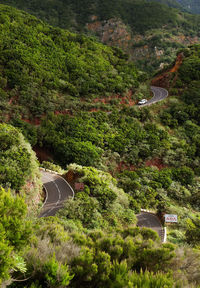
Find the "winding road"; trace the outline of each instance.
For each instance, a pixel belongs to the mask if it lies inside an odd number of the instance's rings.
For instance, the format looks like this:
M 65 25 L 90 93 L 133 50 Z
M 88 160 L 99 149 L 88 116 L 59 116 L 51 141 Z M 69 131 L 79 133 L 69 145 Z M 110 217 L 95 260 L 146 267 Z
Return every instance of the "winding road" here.
M 46 171 L 42 171 L 42 178 L 43 186 L 46 192 L 46 199 L 43 205 L 43 207 L 39 217 L 43 217 L 54 216 L 59 209 L 63 207 L 63 203 L 66 199 L 75 197 L 74 196 L 74 192 L 73 190 L 67 181 L 62 177 L 56 174 L 52 174 L 52 173 Z M 161 223 L 156 215 L 152 213 L 146 212 L 141 212 L 141 213 L 137 215 L 138 223 L 137 221 L 137 226 L 150 228 L 158 233 L 159 237 L 160 237 L 163 243 L 164 239 L 164 231 Z
M 146 212 L 141 212 L 141 213 L 137 215 L 138 223 L 137 221 L 137 226 L 140 227 L 144 227 L 149 228 L 157 232 L 162 241 L 164 240 L 164 233 L 162 225 L 160 221 L 156 215 L 152 213 Z
M 59 209 L 63 207 L 63 202 L 67 199 L 71 197 L 72 199 L 74 196 L 74 192 L 73 190 L 67 181 L 62 177 L 58 175 L 50 173 L 51 172 L 42 171 L 42 178 L 43 186 L 46 192 L 46 199 L 43 206 L 41 213 L 39 217 L 41 217 L 54 216 Z
M 158 233 L 158 234 L 162 241 L 163 242 L 165 241 L 166 237 L 167 236 L 163 234 L 165 233 L 161 223 L 156 215 L 152 213 L 146 212 L 141 212 L 141 213 L 137 215 L 138 223 L 136 224 L 140 227 L 145 227 L 150 228 Z M 139 106 L 141 107 L 148 106 L 163 100 L 168 97 L 168 92 L 166 89 L 159 87 L 151 86 L 151 91 L 152 91 L 154 96 L 144 104 L 142 105 Z
M 44 188 L 46 192 L 46 199 L 43 206 L 42 211 L 39 217 L 54 216 L 59 209 L 63 207 L 63 202 L 67 199 L 74 196 L 74 191 L 66 180 L 60 176 L 46 171 L 42 171 L 42 180 Z M 146 227 L 151 229 L 157 232 L 163 242 L 164 237 L 163 228 L 161 223 L 156 215 L 152 213 L 146 212 L 142 212 L 137 215 L 138 223 L 136 224 L 140 227 Z M 150 86 L 154 96 L 144 104 L 139 106 L 147 106 L 155 103 L 161 101 L 167 97 L 168 97 L 168 91 L 165 89 L 160 87 Z
M 168 97 L 168 91 L 166 89 L 159 87 L 151 86 L 151 91 L 152 91 L 154 96 L 144 104 L 142 105 L 138 105 L 141 107 L 148 106 L 152 104 L 156 103 L 163 100 Z

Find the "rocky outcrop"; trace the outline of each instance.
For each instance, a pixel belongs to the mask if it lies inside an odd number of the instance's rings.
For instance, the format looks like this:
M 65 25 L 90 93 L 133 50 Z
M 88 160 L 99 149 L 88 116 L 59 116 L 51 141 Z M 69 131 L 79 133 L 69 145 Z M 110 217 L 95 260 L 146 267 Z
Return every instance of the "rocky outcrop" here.
M 108 20 L 100 21 L 97 16 L 93 15 L 90 19 L 90 23 L 86 25 L 87 29 L 98 37 L 100 41 L 108 45 L 118 47 L 124 50 L 129 56 L 130 60 L 134 61 L 139 68 L 147 71 L 151 72 L 162 69 L 167 66 L 173 61 L 176 56 L 177 49 L 180 47 L 185 47 L 192 44 L 200 42 L 200 38 L 196 36 L 190 36 L 182 34 L 177 31 L 176 35 L 170 32 L 167 27 L 162 27 L 158 29 L 150 31 L 143 35 L 133 33 L 133 28 L 132 30 L 119 19 L 113 18 Z
M 93 32 L 100 38 L 101 42 L 102 42 L 108 45 L 115 46 L 119 47 L 125 50 L 129 49 L 130 47 L 130 43 L 132 39 L 131 34 L 128 28 L 121 20 L 117 19 L 110 19 L 106 21 L 98 21 L 96 16 L 92 16 L 91 19 L 93 20 L 92 22 L 87 24 L 86 26 L 88 30 Z

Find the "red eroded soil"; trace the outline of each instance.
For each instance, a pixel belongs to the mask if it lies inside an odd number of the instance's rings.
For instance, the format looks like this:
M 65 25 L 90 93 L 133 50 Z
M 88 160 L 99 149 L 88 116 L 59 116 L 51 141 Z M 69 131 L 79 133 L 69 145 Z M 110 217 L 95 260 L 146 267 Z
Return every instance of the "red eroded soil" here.
M 46 115 L 47 114 L 43 114 L 40 118 L 37 117 L 33 120 L 22 118 L 20 119 L 23 121 L 35 126 L 39 126 L 40 125 L 42 120 Z M 68 110 L 60 111 L 56 110 L 55 112 L 54 110 L 54 115 L 64 115 L 69 114 L 67 115 L 72 115 L 72 111 Z
M 179 68 L 181 65 L 183 61 L 183 54 L 181 53 L 179 54 L 178 54 L 175 64 L 169 72 L 176 72 Z
M 70 109 L 66 109 L 63 111 L 57 111 L 59 110 L 54 111 L 54 115 L 64 115 L 69 114 L 67 115 L 72 115 L 72 111 Z
M 169 70 L 168 70 L 155 78 L 152 80 L 151 85 L 161 87 L 170 88 L 171 84 L 170 83 L 171 77 L 172 79 L 172 74 L 170 73 L 174 73 L 177 72 L 181 65 L 183 61 L 184 55 L 183 57 L 183 53 L 179 53 L 177 57 L 174 66 Z M 176 77 L 176 75 L 174 80 L 175 82 Z
M 113 95 L 108 97 L 99 98 L 95 98 L 94 101 L 93 99 L 94 103 L 100 103 L 98 102 L 102 103 L 107 104 L 113 99 L 119 99 L 120 97 L 120 95 L 116 94 L 117 95 Z
M 93 99 L 94 103 L 100 103 L 109 104 L 111 100 L 115 99 L 119 99 L 120 100 L 120 104 L 123 104 L 128 106 L 132 106 L 136 104 L 134 100 L 132 99 L 133 91 L 131 90 L 130 89 L 126 96 L 123 96 L 119 94 L 115 94 L 111 96 L 107 97 L 99 98 L 95 98 L 94 101 Z
M 160 170 L 167 167 L 167 166 L 163 164 L 162 160 L 158 158 L 153 158 L 155 159 L 148 160 L 145 162 L 145 166 L 148 167 L 154 166 L 158 168 Z M 131 165 L 123 161 L 121 161 L 118 165 L 117 170 L 116 168 L 116 172 L 120 172 L 118 173 L 125 171 L 123 170 L 133 171 L 137 169 L 138 168 L 140 168 L 133 165 Z
M 116 168 L 117 172 L 121 172 L 125 170 L 133 171 L 137 169 L 136 168 L 134 165 L 131 165 L 123 161 L 121 161 L 118 165 L 117 170 Z
M 167 166 L 163 164 L 162 160 L 158 158 L 154 158 L 154 159 L 149 160 L 145 162 L 145 166 L 149 167 L 154 166 L 155 166 L 160 170 L 166 167 Z
M 25 122 L 35 126 L 39 126 L 41 122 L 41 118 L 36 118 L 33 120 L 21 118 L 21 120 Z
M 9 101 L 9 105 L 12 104 L 12 103 L 14 100 L 13 96 Z
M 92 108 L 88 111 L 91 112 L 97 112 L 101 110 L 96 108 Z

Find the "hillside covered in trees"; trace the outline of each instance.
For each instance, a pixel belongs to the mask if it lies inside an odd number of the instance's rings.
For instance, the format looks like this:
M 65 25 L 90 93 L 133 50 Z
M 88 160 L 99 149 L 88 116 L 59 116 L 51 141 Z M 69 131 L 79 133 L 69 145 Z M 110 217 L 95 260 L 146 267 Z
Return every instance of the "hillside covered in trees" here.
M 35 200 L 34 198 L 37 198 L 41 188 L 40 175 L 36 158 L 34 153 L 31 148 L 30 144 L 26 141 L 20 131 L 13 127 L 9 125 L 0 123 L 0 186 L 7 189 L 11 189 L 14 196 L 16 192 L 17 193 L 27 198 L 27 202 L 31 202 Z
M 198 0 L 148 0 L 151 1 L 156 1 L 169 6 L 172 7 L 177 8 L 181 10 L 196 14 L 199 14 L 200 12 L 200 4 Z
M 29 12 L 48 22 L 53 25 L 59 26 L 63 28 L 75 28 L 77 24 L 78 29 L 83 29 L 82 25 L 91 21 L 90 16 L 95 15 L 102 20 L 107 20 L 112 18 L 119 17 L 126 23 L 130 25 L 136 32 L 143 32 L 151 28 L 157 28 L 167 24 L 172 28 L 173 22 L 177 20 L 177 24 L 181 24 L 181 22 L 178 18 L 178 10 L 168 8 L 167 5 L 173 8 L 180 8 L 181 6 L 177 1 L 163 0 L 151 1 L 153 0 L 139 0 L 123 1 L 119 0 L 115 1 L 111 0 L 104 1 L 94 0 L 80 0 L 76 1 L 66 0 L 67 1 L 59 0 L 54 0 L 50 2 L 47 0 L 41 2 L 37 0 L 28 2 L 22 0 L 18 1 L 12 0 L 5 1 L 1 0 L 0 3 L 11 5 Z M 193 19 L 187 14 L 185 14 L 186 20 Z M 149 18 L 145 17 L 148 13 Z M 184 24 L 187 21 L 182 20 Z
M 183 12 L 180 5 L 175 1 L 171 1 L 123 0 L 80 0 L 76 1 L 66 0 L 55 0 L 51 1 L 47 0 L 41 1 L 36 0 L 24 1 L 23 0 L 17 1 L 13 0 L 5 1 L 1 0 L 0 3 L 11 5 L 29 12 L 54 26 L 70 29 L 72 31 L 77 31 L 98 37 L 100 41 L 111 46 L 121 47 L 128 54 L 130 59 L 133 59 L 139 68 L 151 73 L 167 64 L 171 63 L 175 56 L 177 48 L 182 48 L 199 41 L 200 16 Z
M 198 0 L 177 0 L 177 2 L 178 2 L 184 7 L 191 12 L 196 14 L 200 14 L 200 4 Z
M 133 64 L 127 62 L 127 57 L 119 49 L 107 47 L 97 42 L 93 39 L 56 28 L 51 27 L 45 24 L 33 17 L 27 14 L 6 6 L 0 5 L 1 38 L 0 55 L 1 70 L 0 74 L 2 102 L 1 103 L 2 111 L 6 117 L 13 117 L 13 112 L 15 119 L 20 113 L 25 118 L 31 117 L 31 115 L 40 116 L 44 113 L 67 108 L 67 102 L 73 97 L 93 98 L 106 93 L 121 93 L 125 91 L 129 88 L 137 86 L 137 73 Z
M 98 287 L 119 288 L 131 287 L 144 288 L 198 288 L 200 284 L 200 196 L 199 191 L 200 183 L 199 98 L 200 44 L 178 51 L 177 60 L 155 77 L 151 82 L 169 89 L 170 96 L 162 102 L 148 107 L 139 107 L 135 105 L 138 99 L 151 97 L 147 75 L 137 70 L 135 66 L 121 50 L 101 44 L 92 38 L 50 26 L 28 14 L 1 4 L 0 9 L 1 36 L 0 55 L 0 114 L 0 252 L 0 285 L 4 287 L 18 288 L 66 288 L 94 288 Z M 41 149 L 47 161 L 39 164 L 58 171 L 66 176 L 73 175 L 73 179 L 70 184 L 75 188 L 74 181 L 84 184 L 82 192 L 75 189 L 75 198 L 67 201 L 54 217 L 39 218 L 40 208 L 38 164 L 28 140 L 36 152 Z M 178 215 L 178 223 L 168 227 L 168 243 L 162 243 L 156 232 L 146 228 L 138 228 L 136 216 L 142 208 L 150 209 L 159 216 L 162 222 L 165 213 Z

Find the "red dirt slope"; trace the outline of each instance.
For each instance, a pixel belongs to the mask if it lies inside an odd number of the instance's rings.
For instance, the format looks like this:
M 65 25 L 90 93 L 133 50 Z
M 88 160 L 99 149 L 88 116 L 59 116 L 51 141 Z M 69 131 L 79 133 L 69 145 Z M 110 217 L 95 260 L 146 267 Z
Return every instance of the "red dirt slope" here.
M 176 61 L 173 67 L 170 69 L 166 71 L 152 80 L 151 85 L 161 87 L 163 87 L 167 89 L 171 87 L 170 81 L 172 77 L 173 74 L 170 73 L 176 73 L 181 65 L 183 61 L 184 55 L 183 57 L 183 53 L 179 53 L 177 56 Z

